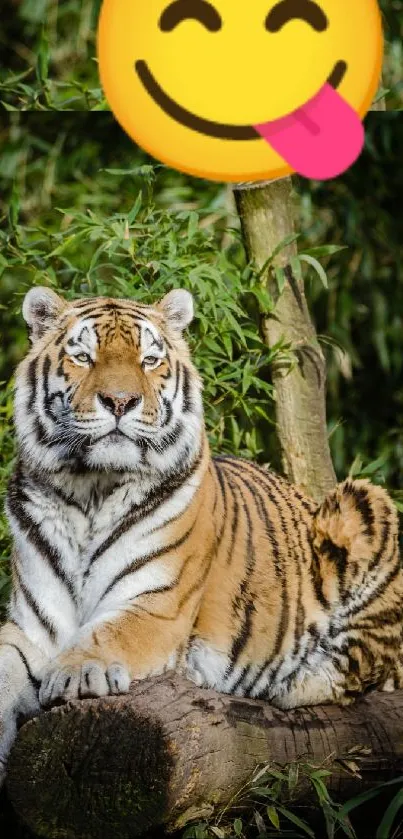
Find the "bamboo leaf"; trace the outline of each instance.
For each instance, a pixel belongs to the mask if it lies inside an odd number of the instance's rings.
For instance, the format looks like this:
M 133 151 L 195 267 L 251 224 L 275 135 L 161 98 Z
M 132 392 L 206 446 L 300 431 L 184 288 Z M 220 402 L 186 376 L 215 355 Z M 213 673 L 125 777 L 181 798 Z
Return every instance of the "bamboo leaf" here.
M 381 821 L 376 834 L 376 839 L 389 839 L 391 831 L 397 815 L 403 806 L 403 789 L 400 789 L 390 803 Z
M 299 259 L 307 263 L 314 269 L 318 276 L 321 281 L 324 288 L 328 289 L 328 281 L 326 273 L 322 265 L 318 261 L 318 260 L 309 255 L 305 253 L 299 255 Z
M 36 73 L 38 80 L 41 84 L 45 84 L 48 78 L 49 60 L 49 46 L 48 39 L 45 28 L 42 28 L 41 34 L 37 52 Z
M 282 815 L 294 824 L 308 836 L 312 839 L 315 839 L 315 834 L 308 824 L 301 819 L 294 813 L 288 809 L 283 806 L 278 805 L 278 809 Z
M 277 830 L 281 829 L 280 828 L 280 823 L 278 813 L 276 809 L 273 805 L 269 805 L 267 808 L 267 814 L 270 821 Z

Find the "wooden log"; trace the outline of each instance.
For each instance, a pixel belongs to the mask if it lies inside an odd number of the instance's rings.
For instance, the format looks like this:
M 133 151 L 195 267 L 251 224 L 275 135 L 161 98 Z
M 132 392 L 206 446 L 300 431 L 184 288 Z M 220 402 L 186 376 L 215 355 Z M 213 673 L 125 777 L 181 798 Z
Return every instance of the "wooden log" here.
M 200 689 L 177 675 L 168 675 L 132 685 L 130 694 L 122 697 L 77 701 L 55 708 L 23 725 L 11 755 L 7 784 L 9 796 L 16 811 L 36 835 L 50 839 L 134 839 L 158 824 L 173 829 L 196 817 L 208 817 L 214 807 L 226 804 L 248 780 L 258 765 L 263 763 L 284 764 L 300 759 L 318 762 L 342 757 L 355 746 L 369 749 L 361 758 L 361 779 L 335 768 L 328 783 L 335 798 L 343 800 L 403 771 L 403 690 L 394 694 L 374 693 L 349 707 L 327 706 L 283 712 L 263 702 L 220 695 L 213 691 Z

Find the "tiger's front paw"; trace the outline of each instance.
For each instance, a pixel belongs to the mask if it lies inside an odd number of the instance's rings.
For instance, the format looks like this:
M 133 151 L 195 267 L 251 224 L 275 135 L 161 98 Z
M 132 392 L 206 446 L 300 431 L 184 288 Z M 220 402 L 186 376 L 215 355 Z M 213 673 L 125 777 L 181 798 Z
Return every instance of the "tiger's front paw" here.
M 130 685 L 130 676 L 126 668 L 118 663 L 106 665 L 96 660 L 87 660 L 80 664 L 69 665 L 67 662 L 63 663 L 55 660 L 43 677 L 39 693 L 39 699 L 42 707 L 47 707 L 74 699 L 93 698 L 111 695 L 117 695 L 127 693 Z

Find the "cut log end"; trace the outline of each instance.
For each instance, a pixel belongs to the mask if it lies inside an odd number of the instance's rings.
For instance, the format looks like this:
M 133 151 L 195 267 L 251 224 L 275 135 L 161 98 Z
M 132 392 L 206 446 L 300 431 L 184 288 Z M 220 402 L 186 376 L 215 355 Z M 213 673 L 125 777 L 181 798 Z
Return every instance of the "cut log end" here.
M 403 690 L 392 695 L 373 694 L 348 708 L 329 706 L 282 712 L 262 702 L 226 696 L 198 688 L 178 676 L 165 676 L 134 684 L 128 696 L 74 702 L 58 707 L 26 723 L 21 730 L 11 755 L 7 783 L 8 793 L 16 811 L 36 835 L 52 839 L 132 839 L 159 825 L 172 829 L 198 815 L 202 817 L 211 813 L 213 807 L 225 805 L 248 780 L 258 765 L 263 763 L 284 764 L 299 760 L 320 762 L 345 756 L 354 747 L 367 747 L 360 765 L 362 780 L 338 770 L 331 774 L 330 787 L 333 794 L 343 799 L 403 771 L 403 740 L 400 735 L 403 710 Z
M 14 807 L 28 825 L 40 836 L 105 837 L 106 825 L 111 835 L 124 837 L 144 834 L 156 821 L 156 814 L 166 815 L 168 805 L 167 797 L 172 766 L 169 742 L 165 739 L 160 720 L 136 712 L 126 699 L 87 700 L 54 709 L 24 726 L 12 755 L 7 785 Z

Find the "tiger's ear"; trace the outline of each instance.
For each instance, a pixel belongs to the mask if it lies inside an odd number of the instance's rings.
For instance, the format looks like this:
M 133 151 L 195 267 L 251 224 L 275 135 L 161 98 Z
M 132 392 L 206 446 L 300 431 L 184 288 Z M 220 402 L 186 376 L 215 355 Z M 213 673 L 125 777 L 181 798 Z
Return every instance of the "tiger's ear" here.
M 30 340 L 33 343 L 42 337 L 61 313 L 66 305 L 66 301 L 59 297 L 55 292 L 48 288 L 38 286 L 29 290 L 24 299 L 22 309 L 23 316 L 28 326 Z
M 189 325 L 192 320 L 194 315 L 193 298 L 189 291 L 182 289 L 175 289 L 166 294 L 158 304 L 158 307 L 162 312 L 170 327 L 175 330 L 181 332 Z

